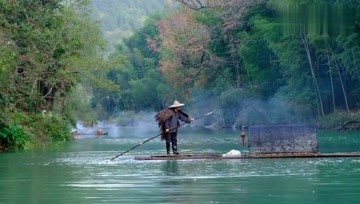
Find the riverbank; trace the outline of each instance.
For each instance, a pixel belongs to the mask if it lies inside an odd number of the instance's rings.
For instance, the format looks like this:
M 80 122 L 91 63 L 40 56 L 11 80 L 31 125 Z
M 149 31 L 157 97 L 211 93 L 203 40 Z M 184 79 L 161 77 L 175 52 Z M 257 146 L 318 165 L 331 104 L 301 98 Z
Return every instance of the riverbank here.
M 351 113 L 343 112 L 338 112 L 331 114 L 329 114 L 318 119 L 317 121 L 317 125 L 319 129 L 328 130 L 350 130 L 359 131 L 360 129 L 360 111 L 357 111 L 353 112 L 349 112 Z

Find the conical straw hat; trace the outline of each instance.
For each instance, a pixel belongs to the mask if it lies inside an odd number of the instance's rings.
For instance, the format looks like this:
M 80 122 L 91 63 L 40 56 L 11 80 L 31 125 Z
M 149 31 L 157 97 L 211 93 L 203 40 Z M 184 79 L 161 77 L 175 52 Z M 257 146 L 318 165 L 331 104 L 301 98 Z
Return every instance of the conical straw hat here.
M 173 104 L 170 106 L 168 107 L 171 108 L 180 107 L 186 105 L 182 103 L 181 103 L 176 100 L 175 100 Z

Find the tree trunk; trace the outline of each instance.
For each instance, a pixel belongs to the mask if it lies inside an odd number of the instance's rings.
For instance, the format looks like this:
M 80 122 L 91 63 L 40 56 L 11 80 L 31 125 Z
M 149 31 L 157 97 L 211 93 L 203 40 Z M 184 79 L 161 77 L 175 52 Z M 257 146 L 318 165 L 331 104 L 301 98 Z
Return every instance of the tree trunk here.
M 339 77 L 341 85 L 345 103 L 347 112 L 347 113 L 351 112 L 349 110 L 348 101 L 346 93 L 344 84 L 341 74 L 340 69 L 337 62 L 335 55 L 329 45 L 327 43 L 327 46 L 333 58 L 335 66 L 337 70 Z
M 303 43 L 307 56 L 308 59 L 311 72 L 315 87 L 316 87 L 316 92 L 318 99 L 319 110 L 320 116 L 323 116 L 324 114 L 323 103 L 319 87 L 318 83 L 316 78 L 314 69 L 311 57 L 309 45 L 306 36 L 301 35 L 301 40 L 302 38 Z
M 330 57 L 331 56 L 327 55 L 328 63 L 329 73 L 330 79 L 331 89 L 332 101 L 333 111 L 335 114 L 336 110 L 335 95 L 334 90 L 334 86 L 332 72 L 331 66 Z
M 240 61 L 237 54 L 238 46 L 238 42 L 235 41 L 233 37 L 233 36 L 230 35 L 229 38 L 230 38 L 229 43 L 231 48 L 230 53 L 233 64 L 235 70 L 236 78 L 236 88 L 240 88 L 241 86 L 241 74 L 240 67 L 239 65 Z

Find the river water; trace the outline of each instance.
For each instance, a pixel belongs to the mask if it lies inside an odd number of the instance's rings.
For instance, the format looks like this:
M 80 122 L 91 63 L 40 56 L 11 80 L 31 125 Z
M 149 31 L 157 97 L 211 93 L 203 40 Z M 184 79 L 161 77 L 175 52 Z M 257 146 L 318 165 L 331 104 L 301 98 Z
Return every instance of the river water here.
M 110 131 L 109 135 L 100 137 L 92 136 L 84 136 L 75 141 L 54 148 L 38 151 L 30 151 L 0 154 L 0 203 L 37 203 L 74 203 L 78 204 L 105 203 L 246 203 L 285 203 L 324 203 L 328 204 L 351 203 L 360 203 L 360 158 L 302 158 L 268 159 L 218 160 L 149 161 L 134 160 L 135 155 L 163 154 L 166 150 L 164 145 L 158 137 L 110 162 L 110 158 L 124 151 L 157 134 L 156 130 L 140 130 L 136 128 L 119 128 L 114 131 Z M 179 133 L 179 148 L 181 153 L 225 153 L 233 149 L 246 152 L 247 148 L 240 145 L 240 131 L 217 131 L 188 128 L 182 128 Z M 360 151 L 360 132 L 320 132 L 318 138 L 321 152 Z

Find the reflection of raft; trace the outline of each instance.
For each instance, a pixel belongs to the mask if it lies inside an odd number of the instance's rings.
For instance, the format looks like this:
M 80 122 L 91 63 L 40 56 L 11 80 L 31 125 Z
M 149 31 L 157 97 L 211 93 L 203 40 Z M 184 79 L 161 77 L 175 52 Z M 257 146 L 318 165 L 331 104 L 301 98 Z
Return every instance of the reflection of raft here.
M 141 155 L 133 157 L 136 160 L 193 160 L 200 159 L 205 160 L 203 159 L 212 160 L 218 160 L 241 159 L 249 159 L 272 158 L 309 158 L 342 157 L 360 157 L 360 152 L 346 152 L 342 153 L 281 153 L 259 154 L 251 154 L 239 156 L 230 156 L 224 157 L 220 154 L 188 154 L 172 155 L 166 156 L 168 155 Z

